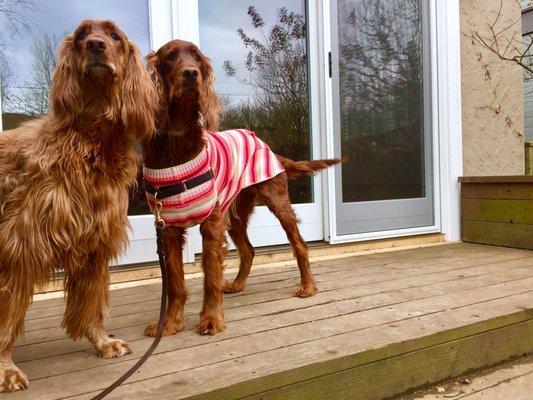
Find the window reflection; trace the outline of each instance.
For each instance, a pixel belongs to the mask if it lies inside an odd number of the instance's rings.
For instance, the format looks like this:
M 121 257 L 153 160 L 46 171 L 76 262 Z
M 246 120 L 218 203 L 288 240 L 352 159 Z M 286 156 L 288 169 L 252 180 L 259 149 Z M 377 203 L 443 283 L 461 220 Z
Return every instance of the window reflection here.
M 50 1 L 38 0 L 0 0 L 0 92 L 3 130 L 13 129 L 25 121 L 45 114 L 49 108 L 49 91 L 52 75 L 55 65 L 55 56 L 57 48 L 65 36 L 76 28 L 83 19 L 112 19 L 140 48 L 144 55 L 149 51 L 149 21 L 147 0 L 116 0 L 112 1 L 100 0 L 83 1 L 59 0 Z M 145 214 L 149 212 L 140 193 L 133 195 L 130 211 L 135 214 Z
M 216 88 L 224 103 L 225 116 L 222 122 L 222 129 L 245 128 L 255 131 L 258 136 L 267 142 L 275 152 L 296 160 L 311 158 L 309 106 L 308 59 L 307 46 L 306 1 L 297 0 L 231 0 L 221 1 L 199 0 L 200 30 L 200 43 L 202 50 L 212 59 L 217 79 Z M 312 201 L 311 179 L 305 178 L 291 183 L 290 188 L 292 202 L 299 203 Z
M 348 162 L 344 164 L 342 178 L 343 202 L 350 202 L 423 197 L 425 193 L 423 127 L 423 94 L 421 40 L 421 8 L 419 0 L 339 0 L 338 7 L 341 132 L 342 154 L 348 157 Z

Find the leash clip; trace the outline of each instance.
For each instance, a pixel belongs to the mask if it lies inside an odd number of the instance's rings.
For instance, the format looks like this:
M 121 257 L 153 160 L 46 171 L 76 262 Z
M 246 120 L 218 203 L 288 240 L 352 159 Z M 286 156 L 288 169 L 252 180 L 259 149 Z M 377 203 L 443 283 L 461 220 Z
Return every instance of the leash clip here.
M 157 191 L 154 196 L 155 203 L 155 207 L 153 211 L 155 218 L 155 227 L 160 229 L 164 229 L 166 224 L 165 223 L 165 222 L 161 216 L 163 205 L 162 201 L 161 201 L 157 199 L 157 193 L 158 195 Z

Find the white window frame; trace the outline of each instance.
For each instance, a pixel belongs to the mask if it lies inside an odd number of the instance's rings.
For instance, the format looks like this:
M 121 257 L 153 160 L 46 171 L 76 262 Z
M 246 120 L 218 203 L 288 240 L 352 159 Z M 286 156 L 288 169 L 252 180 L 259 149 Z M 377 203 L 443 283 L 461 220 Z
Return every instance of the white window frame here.
M 325 195 L 328 206 L 324 213 L 324 219 L 328 221 L 325 234 L 331 243 L 341 243 L 381 239 L 439 232 L 443 232 L 447 241 L 460 241 L 460 190 L 458 178 L 462 173 L 461 83 L 459 0 L 451 0 L 445 1 L 429 0 L 429 11 L 431 66 L 431 111 L 433 136 L 434 196 L 435 222 L 432 226 L 348 235 L 338 235 L 336 223 L 336 198 L 334 169 L 327 172 L 327 191 Z M 323 129 L 327 132 L 325 140 L 326 157 L 334 157 L 334 147 L 333 92 L 332 81 L 329 77 L 328 54 L 331 50 L 330 0 L 323 0 L 321 9 L 323 30 L 322 75 L 324 89 L 323 108 L 325 117 Z

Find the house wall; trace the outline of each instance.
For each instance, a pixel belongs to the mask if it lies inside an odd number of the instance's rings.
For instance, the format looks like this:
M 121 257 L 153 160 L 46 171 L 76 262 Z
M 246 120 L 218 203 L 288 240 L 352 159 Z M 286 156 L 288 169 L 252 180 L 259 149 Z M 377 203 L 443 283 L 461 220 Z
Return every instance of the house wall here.
M 501 60 L 472 38 L 477 31 L 482 37 L 491 38 L 491 33 L 487 25 L 496 19 L 500 5 L 500 0 L 460 0 L 461 24 L 462 104 L 463 139 L 463 172 L 465 176 L 497 175 L 524 175 L 524 91 L 523 76 L 521 67 L 511 62 Z M 504 0 L 497 28 L 502 29 L 516 22 L 508 31 L 502 43 L 506 44 L 512 34 L 517 41 L 521 40 L 521 26 L 520 22 L 521 12 L 520 4 L 514 0 Z

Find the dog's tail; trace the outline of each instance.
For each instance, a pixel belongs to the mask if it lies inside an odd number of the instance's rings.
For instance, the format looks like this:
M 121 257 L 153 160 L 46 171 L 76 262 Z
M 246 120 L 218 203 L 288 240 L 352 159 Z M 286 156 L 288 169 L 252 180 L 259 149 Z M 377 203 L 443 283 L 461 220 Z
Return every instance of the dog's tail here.
M 306 175 L 314 175 L 320 171 L 334 165 L 345 161 L 345 158 L 326 159 L 318 160 L 296 161 L 277 155 L 277 156 L 286 172 L 288 179 L 294 179 L 301 176 Z

